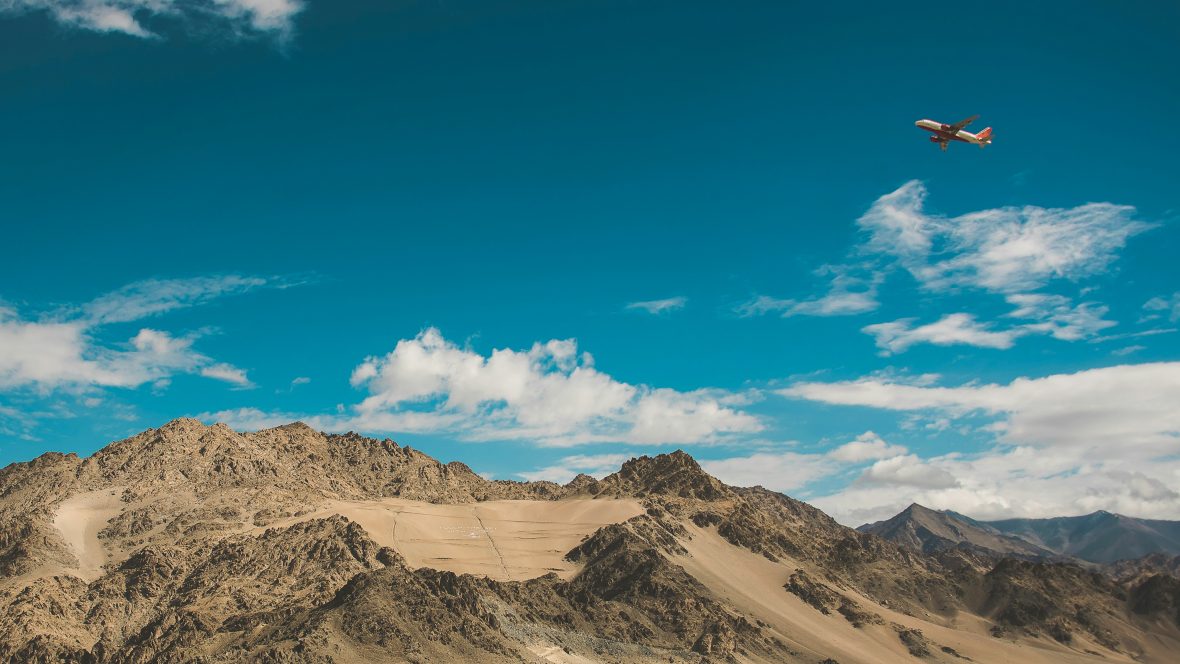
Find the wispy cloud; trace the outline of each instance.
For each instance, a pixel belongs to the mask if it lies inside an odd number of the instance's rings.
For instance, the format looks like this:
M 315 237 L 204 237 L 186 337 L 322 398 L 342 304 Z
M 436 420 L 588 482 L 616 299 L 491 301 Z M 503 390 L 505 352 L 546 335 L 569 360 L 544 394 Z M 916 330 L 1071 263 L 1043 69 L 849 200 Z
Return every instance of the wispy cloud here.
M 1007 295 L 1006 300 L 1016 308 L 1004 318 L 1032 321 L 999 327 L 994 323 L 982 323 L 969 313 L 946 314 L 936 322 L 914 327 L 912 318 L 865 326 L 862 331 L 875 337 L 877 345 L 885 355 L 901 353 L 915 345 L 924 343 L 943 346 L 962 345 L 998 349 L 1010 349 L 1019 338 L 1031 335 L 1047 335 L 1063 341 L 1076 341 L 1084 339 L 1095 341 L 1117 338 L 1124 335 L 1097 337 L 1098 333 L 1118 324 L 1104 318 L 1110 308 L 1096 303 L 1073 304 L 1069 298 L 1059 295 L 1029 293 Z M 1125 336 L 1141 336 L 1149 332 L 1137 332 Z
M 884 355 L 902 353 L 915 344 L 926 343 L 943 346 L 964 345 L 997 349 L 1011 348 L 1024 331 L 1019 329 L 995 330 L 976 320 L 973 315 L 965 313 L 947 314 L 937 321 L 914 327 L 912 318 L 870 325 L 861 329 L 866 333 L 872 335 Z
M 948 218 L 925 211 L 926 187 L 916 179 L 877 200 L 857 223 L 869 235 L 860 252 L 890 258 L 913 275 L 926 289 L 941 290 L 956 287 L 973 287 L 1000 293 L 1015 293 L 1035 290 L 1057 279 L 1075 281 L 1107 269 L 1129 238 L 1153 228 L 1152 224 L 1136 220 L 1134 207 L 1105 203 L 1091 203 L 1072 208 L 1011 207 L 988 209 Z
M 1150 299 L 1143 305 L 1143 309 L 1149 313 L 1149 317 L 1162 315 L 1165 316 L 1172 322 L 1180 321 L 1180 292 L 1177 292 L 1167 297 L 1154 297 Z
M 177 22 L 184 24 L 213 24 L 232 34 L 241 35 L 272 35 L 284 39 L 292 33 L 294 17 L 304 9 L 303 0 L 0 0 L 0 13 L 14 13 L 45 12 L 60 24 L 75 28 L 100 32 L 113 32 L 144 38 L 158 36 L 152 26 L 158 23 Z
M 627 304 L 625 308 L 629 310 L 638 310 L 655 315 L 666 313 L 682 309 L 687 305 L 687 298 L 682 296 L 663 299 L 632 302 Z
M 76 309 L 71 314 L 89 326 L 126 322 L 140 320 L 174 310 L 203 304 L 224 296 L 240 294 L 266 286 L 274 287 L 283 282 L 274 278 L 234 275 L 221 275 L 184 279 L 152 279 L 135 282 L 103 295 Z
M 1175 333 L 1180 330 L 1177 328 L 1156 328 L 1140 331 L 1117 334 L 1107 335 L 1096 337 L 1090 340 L 1090 343 L 1097 343 L 1134 338 L 1148 337 Z
M 829 280 L 828 292 L 822 296 L 804 300 L 780 299 L 764 295 L 759 295 L 735 307 L 734 311 L 740 316 L 747 317 L 778 312 L 783 318 L 799 315 L 814 316 L 842 316 L 866 313 L 876 310 L 880 305 L 877 299 L 877 290 L 885 275 L 878 271 L 864 270 L 863 266 L 837 265 L 826 265 L 817 270 L 816 274 Z
M 178 335 L 152 328 L 143 328 L 125 342 L 103 343 L 95 336 L 99 328 L 109 324 L 132 322 L 179 308 L 205 303 L 215 298 L 265 286 L 267 279 L 232 275 L 178 280 L 153 280 L 134 283 L 101 296 L 83 305 L 65 308 L 44 316 L 24 317 L 13 307 L 0 307 L 0 390 L 32 389 L 44 392 L 60 389 L 85 390 L 105 387 L 132 388 L 149 383 L 162 384 L 177 373 L 194 373 L 242 387 L 252 386 L 244 371 L 225 362 L 219 362 L 193 349 L 195 335 Z
M 1118 324 L 1113 321 L 1107 320 L 1103 317 L 1109 312 L 1109 308 L 1103 305 L 1091 302 L 1073 305 L 1069 298 L 1059 295 L 1025 293 L 1008 295 L 1005 300 L 1017 308 L 1007 317 L 1022 319 L 1029 319 L 1037 321 L 1022 326 L 1030 332 L 1048 334 L 1059 340 L 1070 341 L 1092 338 L 1102 331 Z

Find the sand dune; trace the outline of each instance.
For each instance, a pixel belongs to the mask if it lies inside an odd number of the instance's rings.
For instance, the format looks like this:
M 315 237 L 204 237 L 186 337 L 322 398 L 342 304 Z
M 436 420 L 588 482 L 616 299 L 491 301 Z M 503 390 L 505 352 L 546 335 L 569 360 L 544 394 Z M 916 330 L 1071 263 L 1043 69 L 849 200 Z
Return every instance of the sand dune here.
M 120 499 L 121 490 L 113 488 L 83 493 L 72 497 L 60 503 L 52 523 L 72 549 L 78 560 L 78 567 L 61 570 L 90 582 L 102 576 L 102 567 L 108 560 L 109 554 L 97 535 L 125 506 Z
M 497 580 L 524 580 L 553 572 L 570 579 L 577 567 L 563 560 L 563 555 L 602 526 L 624 521 L 645 511 L 637 500 L 571 499 L 554 501 L 511 500 L 453 505 L 445 505 L 391 498 L 374 501 L 333 501 L 319 510 L 270 525 L 281 526 L 309 519 L 338 514 L 358 523 L 377 543 L 397 549 L 411 567 L 423 567 L 485 576 Z

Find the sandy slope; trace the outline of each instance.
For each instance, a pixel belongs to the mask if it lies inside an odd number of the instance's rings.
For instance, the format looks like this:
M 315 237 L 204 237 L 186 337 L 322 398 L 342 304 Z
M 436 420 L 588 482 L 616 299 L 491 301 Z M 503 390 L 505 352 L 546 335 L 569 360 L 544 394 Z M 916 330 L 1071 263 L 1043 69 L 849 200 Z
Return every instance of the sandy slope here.
M 111 488 L 79 494 L 64 501 L 59 505 L 52 523 L 71 548 L 78 560 L 77 567 L 60 571 L 77 576 L 89 582 L 102 576 L 102 567 L 108 560 L 109 554 L 97 534 L 123 509 L 124 505 L 120 499 L 121 489 Z
M 691 539 L 681 542 L 690 554 L 674 560 L 712 591 L 752 617 L 765 621 L 779 637 L 817 661 L 828 656 L 842 663 L 885 664 L 894 662 L 911 664 L 915 661 L 888 625 L 855 628 L 838 614 L 824 615 L 782 588 L 796 567 L 789 563 L 775 562 L 724 541 L 713 529 L 700 529 L 688 523 Z M 957 629 L 896 613 L 858 595 L 853 597 L 863 607 L 879 614 L 886 620 L 921 629 L 938 647 L 948 646 L 977 662 L 1018 662 L 1032 664 L 1055 662 L 1129 662 L 1134 660 L 1106 650 L 1102 656 L 1092 656 L 1042 641 L 1034 643 L 1016 643 L 990 637 L 973 616 L 962 616 Z
M 595 661 L 579 655 L 571 653 L 566 653 L 561 647 L 555 646 L 534 645 L 529 647 L 529 650 L 543 661 L 553 664 L 596 664 Z
M 339 514 L 359 524 L 379 544 L 392 547 L 402 554 L 411 567 L 424 567 L 485 576 L 498 580 L 523 580 L 554 572 L 565 578 L 572 576 L 577 567 L 562 559 L 567 552 L 602 526 L 623 521 L 644 512 L 642 506 L 635 500 L 571 499 L 553 501 L 511 500 L 453 505 L 437 504 L 390 498 L 373 501 L 334 501 L 314 512 L 269 525 L 282 526 L 299 521 Z

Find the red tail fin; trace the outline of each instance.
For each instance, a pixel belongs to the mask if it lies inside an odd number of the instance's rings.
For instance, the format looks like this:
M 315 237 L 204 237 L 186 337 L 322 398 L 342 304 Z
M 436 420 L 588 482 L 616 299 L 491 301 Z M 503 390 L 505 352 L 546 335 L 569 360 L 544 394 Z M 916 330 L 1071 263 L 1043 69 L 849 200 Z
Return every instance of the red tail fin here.
M 992 127 L 987 127 L 977 134 L 977 138 L 981 141 L 987 142 L 991 140 L 992 132 Z

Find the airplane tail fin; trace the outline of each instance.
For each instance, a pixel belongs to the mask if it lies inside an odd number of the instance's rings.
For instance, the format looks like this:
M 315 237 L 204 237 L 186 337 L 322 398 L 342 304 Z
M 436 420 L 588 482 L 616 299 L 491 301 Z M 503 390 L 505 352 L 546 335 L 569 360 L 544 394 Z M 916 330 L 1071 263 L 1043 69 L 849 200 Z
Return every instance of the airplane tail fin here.
M 987 127 L 977 134 L 977 137 L 980 142 L 981 147 L 985 145 L 990 144 L 992 136 L 992 127 Z

